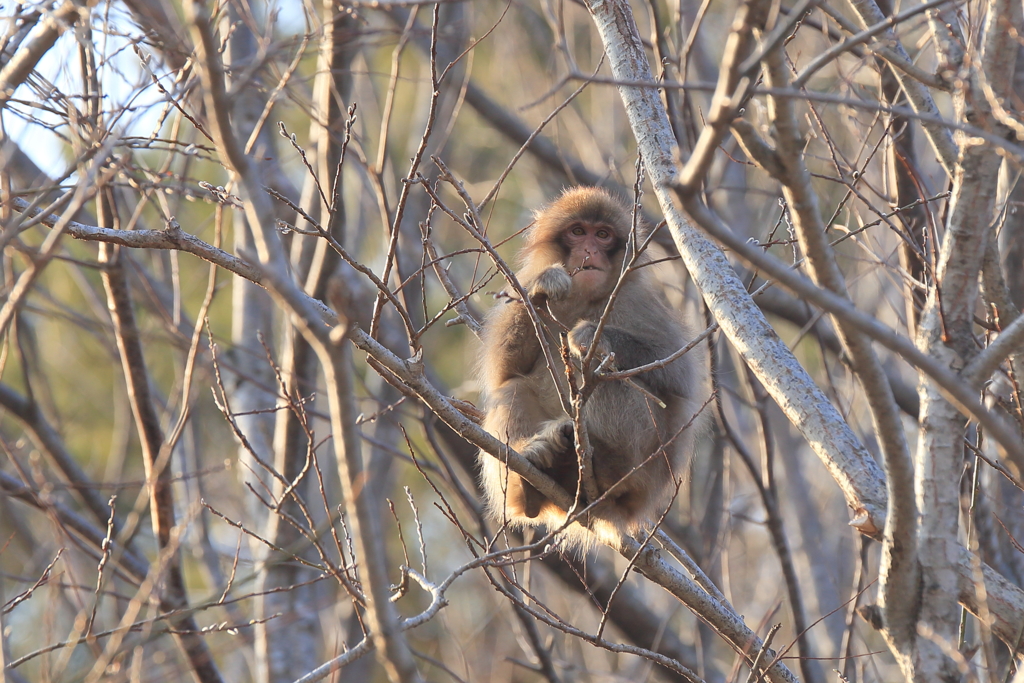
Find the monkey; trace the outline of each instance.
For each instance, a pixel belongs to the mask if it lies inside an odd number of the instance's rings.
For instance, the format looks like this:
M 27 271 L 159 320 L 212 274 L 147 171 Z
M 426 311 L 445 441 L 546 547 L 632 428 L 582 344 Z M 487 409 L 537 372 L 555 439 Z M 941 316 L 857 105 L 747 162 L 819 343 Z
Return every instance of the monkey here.
M 485 415 L 483 427 L 554 479 L 572 495 L 577 491 L 579 469 L 574 421 L 558 395 L 569 387 L 559 338 L 566 338 L 570 363 L 578 365 L 594 344 L 599 322 L 629 257 L 651 232 L 643 225 L 632 235 L 632 210 L 604 189 L 575 186 L 536 214 L 518 258 L 516 277 L 540 316 L 542 340 L 523 301 L 507 294 L 490 312 L 483 327 L 480 377 Z M 589 513 L 588 528 L 575 522 L 560 532 L 557 540 L 568 548 L 587 549 L 599 541 L 615 546 L 621 534 L 635 535 L 664 513 L 677 489 L 683 457 L 692 447 L 695 429 L 685 429 L 698 411 L 706 380 L 698 351 L 691 351 L 666 364 L 625 379 L 599 380 L 580 411 L 592 449 L 592 472 L 599 498 Z M 604 359 L 604 370 L 630 370 L 668 357 L 685 345 L 691 335 L 652 277 L 650 249 L 643 249 L 625 276 L 596 345 L 593 367 Z M 554 530 L 563 527 L 567 514 L 494 457 L 481 451 L 479 461 L 485 502 L 492 517 L 515 528 L 538 526 Z M 556 367 L 550 368 L 540 344 L 546 344 Z

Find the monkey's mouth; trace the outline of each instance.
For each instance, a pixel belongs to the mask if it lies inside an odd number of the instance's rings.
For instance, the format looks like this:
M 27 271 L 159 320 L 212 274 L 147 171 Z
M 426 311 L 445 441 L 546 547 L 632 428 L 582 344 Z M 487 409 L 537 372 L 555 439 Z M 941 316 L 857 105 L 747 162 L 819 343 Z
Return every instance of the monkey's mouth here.
M 580 267 L 579 271 L 600 271 L 601 269 L 595 266 L 591 265 L 585 265 Z

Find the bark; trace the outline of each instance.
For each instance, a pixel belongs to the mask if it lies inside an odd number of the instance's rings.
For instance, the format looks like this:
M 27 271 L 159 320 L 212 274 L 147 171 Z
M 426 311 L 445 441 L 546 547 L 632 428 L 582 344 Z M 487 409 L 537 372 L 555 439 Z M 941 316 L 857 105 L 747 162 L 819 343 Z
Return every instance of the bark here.
M 25 39 L 14 54 L 0 70 L 0 108 L 4 105 L 14 92 L 29 76 L 40 60 L 52 47 L 67 28 L 77 22 L 83 9 L 83 3 L 67 0 L 45 16 Z
M 885 499 L 881 471 L 845 422 L 767 322 L 719 248 L 712 243 L 682 215 L 669 188 L 675 169 L 671 130 L 657 92 L 646 88 L 622 86 L 618 87 L 661 208 L 685 264 L 724 333 L 788 417 L 801 432 L 840 486 L 851 508 L 865 528 L 880 529 L 884 514 Z M 619 81 L 651 81 L 650 69 L 627 5 L 612 1 L 590 4 L 615 76 Z
M 159 417 L 153 402 L 139 331 L 135 322 L 125 268 L 117 247 L 103 244 L 99 258 L 106 266 L 102 274 L 131 405 L 142 447 L 149 499 L 150 514 L 154 535 L 165 562 L 163 587 L 158 591 L 162 610 L 181 613 L 172 620 L 177 630 L 176 639 L 189 661 L 194 679 L 200 683 L 221 683 L 221 675 L 193 615 L 188 611 L 189 603 L 176 544 L 172 539 L 175 517 L 170 460 L 173 444 L 165 445 Z M 107 222 L 113 214 L 113 208 L 104 200 L 101 221 Z
M 366 483 L 361 480 L 361 442 L 355 424 L 356 413 L 351 372 L 351 349 L 341 339 L 333 340 L 321 322 L 319 313 L 292 280 L 273 222 L 274 210 L 263 188 L 258 167 L 244 153 L 228 119 L 224 73 L 207 6 L 188 1 L 186 9 L 192 28 L 213 136 L 222 161 L 228 165 L 239 184 L 260 265 L 276 298 L 292 315 L 304 336 L 313 346 L 324 369 L 331 409 L 331 419 L 339 472 L 366 594 L 367 620 L 379 659 L 393 681 L 419 681 L 409 646 L 399 626 L 396 607 L 391 603 L 383 537 L 376 533 L 378 518 L 367 496 L 356 495 Z
M 909 633 L 896 645 L 905 675 L 916 681 L 959 681 L 958 667 L 945 652 L 957 641 L 958 623 L 956 556 L 959 552 L 959 479 L 963 466 L 963 440 L 967 421 L 930 381 L 920 382 L 921 414 L 917 454 L 915 488 L 920 507 L 918 526 L 918 562 L 921 568 L 920 610 L 903 614 Z M 970 138 L 963 143 L 960 161 L 956 166 L 948 222 L 939 254 L 936 276 L 921 318 L 917 342 L 921 349 L 957 371 L 975 354 L 973 330 L 979 280 L 988 241 L 996 238 L 993 232 L 998 213 L 995 199 L 1001 157 L 988 145 Z M 991 129 L 990 111 L 980 93 L 979 79 L 988 79 L 997 97 L 1007 98 L 1018 47 L 1003 22 L 1020 27 L 1020 4 L 996 0 L 989 4 L 980 64 L 980 71 L 960 96 L 958 112 L 963 119 Z M 917 625 L 924 625 L 929 631 L 923 634 Z
M 350 80 L 348 73 L 356 45 L 352 17 L 347 13 L 336 13 L 333 3 L 327 2 L 321 5 L 322 34 L 317 60 L 317 78 L 314 84 L 315 110 L 310 119 L 310 138 L 317 143 L 317 176 L 308 176 L 302 204 L 310 217 L 329 216 L 325 222 L 337 240 L 344 242 L 345 220 L 344 189 L 339 165 L 346 121 L 342 105 L 348 95 Z M 313 349 L 286 318 L 281 324 L 281 389 L 289 398 L 277 401 L 280 408 L 275 417 L 273 444 L 275 470 L 282 474 L 292 492 L 286 499 L 281 499 L 286 483 L 274 478 L 273 495 L 282 508 L 269 516 L 265 535 L 276 547 L 294 549 L 304 548 L 302 532 L 283 518 L 306 520 L 300 500 L 311 489 L 312 475 L 300 482 L 298 478 L 307 474 L 315 457 L 306 430 L 312 428 L 312 417 L 305 411 L 305 399 L 315 394 L 318 367 Z M 257 679 L 266 683 L 297 680 L 310 669 L 310 663 L 321 659 L 319 645 L 323 637 L 318 611 L 318 585 L 301 585 L 315 579 L 315 572 L 280 553 L 269 551 L 265 568 L 258 580 L 261 595 L 256 600 L 256 612 L 262 619 L 277 614 L 284 615 L 256 626 Z M 316 299 L 325 299 L 327 278 L 337 265 L 338 255 L 321 239 L 294 234 L 291 245 L 292 267 L 296 278 Z M 328 193 L 333 186 L 332 207 L 323 206 L 316 182 Z M 305 546 L 305 559 L 316 561 L 313 547 Z M 259 145 L 272 144 L 267 134 L 257 138 Z
M 902 611 L 891 608 L 917 593 L 918 569 L 915 563 L 915 540 L 916 505 L 912 494 L 914 472 L 909 449 L 892 391 L 868 337 L 837 316 L 834 321 L 845 351 L 851 360 L 852 370 L 863 388 L 885 463 L 888 504 L 884 533 L 882 567 L 880 575 L 880 598 L 885 616 L 885 634 L 892 644 L 913 634 L 913 621 L 896 618 Z M 775 124 L 777 147 L 775 154 L 780 168 L 777 177 L 783 185 L 783 190 L 794 228 L 814 283 L 848 299 L 844 276 L 838 267 L 821 218 L 816 195 L 810 186 L 810 176 L 802 161 L 803 137 L 799 132 L 793 100 L 777 100 L 773 98 L 769 100 L 769 113 Z M 766 80 L 773 87 L 783 87 L 787 79 L 787 69 L 782 54 L 772 53 L 766 56 Z
M 641 87 L 619 86 L 629 118 L 660 203 L 683 259 L 723 331 L 839 482 L 855 510 L 868 510 L 864 502 L 872 503 L 869 513 L 870 524 L 860 528 L 871 534 L 885 518 L 878 506 L 886 497 L 878 491 L 883 478 L 848 428 L 810 381 L 753 308 L 720 252 L 712 246 L 681 216 L 667 190 L 674 172 L 672 137 L 661 102 L 655 92 Z M 589 4 L 605 45 L 617 82 L 650 82 L 651 76 L 643 48 L 638 38 L 628 5 L 610 0 Z M 721 228 L 695 197 L 683 194 L 686 210 L 707 228 L 715 228 L 716 236 L 725 237 Z M 1010 589 L 999 597 L 1003 618 L 1020 625 L 1022 617 L 1016 605 L 1022 594 Z M 961 587 L 960 599 L 973 610 L 978 608 L 977 596 Z M 973 574 L 963 559 L 955 566 L 961 582 Z M 941 139 L 948 131 L 942 130 L 938 147 L 950 151 Z M 1002 636 L 1017 642 L 1005 629 Z M 945 558 L 947 568 L 951 566 L 948 551 Z M 844 451 L 836 450 L 839 443 L 847 447 Z M 1001 441 L 1010 444 L 1008 432 Z M 734 242 L 729 245 L 737 250 L 741 245 Z

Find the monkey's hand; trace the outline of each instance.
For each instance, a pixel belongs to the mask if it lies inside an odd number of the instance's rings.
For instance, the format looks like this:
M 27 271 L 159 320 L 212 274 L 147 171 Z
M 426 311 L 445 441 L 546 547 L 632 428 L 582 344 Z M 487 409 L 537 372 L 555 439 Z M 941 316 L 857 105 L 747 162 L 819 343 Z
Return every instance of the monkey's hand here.
M 562 265 L 555 265 L 544 270 L 530 288 L 528 292 L 530 299 L 535 303 L 542 303 L 546 299 L 554 301 L 565 299 L 570 293 L 572 286 L 572 278 Z
M 588 353 L 594 342 L 595 335 L 598 325 L 594 321 L 580 320 L 569 333 L 568 338 L 569 347 L 572 354 L 578 358 L 582 358 Z M 598 357 L 609 354 L 611 349 L 606 340 L 606 335 L 602 335 L 601 339 L 598 342 L 597 351 Z
M 564 455 L 573 451 L 574 445 L 574 428 L 572 420 L 567 417 L 562 419 L 550 420 L 542 424 L 542 428 L 520 452 L 526 458 L 532 463 L 542 469 L 549 468 L 561 459 Z

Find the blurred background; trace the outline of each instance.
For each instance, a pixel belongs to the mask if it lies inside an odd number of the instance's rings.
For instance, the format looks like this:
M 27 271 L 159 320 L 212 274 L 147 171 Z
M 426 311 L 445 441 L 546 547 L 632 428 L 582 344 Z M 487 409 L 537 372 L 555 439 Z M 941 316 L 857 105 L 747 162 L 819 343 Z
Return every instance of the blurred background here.
M 224 681 L 294 681 L 364 640 L 361 562 L 353 542 L 320 360 L 280 301 L 252 281 L 257 248 L 241 190 L 225 168 L 211 120 L 220 106 L 273 203 L 277 242 L 300 289 L 350 317 L 399 358 L 420 356 L 428 381 L 473 417 L 480 345 L 473 328 L 507 286 L 479 242 L 457 220 L 469 211 L 435 156 L 474 202 L 488 242 L 511 264 L 534 211 L 574 184 L 605 185 L 656 225 L 663 219 L 646 177 L 637 185 L 637 146 L 591 15 L 583 3 L 561 0 L 439 3 L 233 0 L 209 4 L 226 96 L 215 101 L 193 48 L 199 34 L 190 9 L 173 0 L 3 4 L 0 50 L 0 183 L 4 292 L 0 362 L 0 621 L 7 681 L 207 680 L 181 645 L 205 643 Z M 437 584 L 456 571 L 442 608 L 405 634 L 421 675 L 428 681 L 610 681 L 687 680 L 656 656 L 677 661 L 705 681 L 748 680 L 743 658 L 696 614 L 605 547 L 587 554 L 535 550 L 529 560 L 463 568 L 490 547 L 524 542 L 482 517 L 476 478 L 477 448 L 456 434 L 389 372 L 356 348 L 349 358 L 363 468 L 354 493 L 372 500 L 400 615 L 411 618 L 429 607 L 432 597 L 399 569 L 405 564 Z M 781 623 L 772 645 L 803 681 L 887 681 L 901 674 L 882 637 L 856 610 L 875 602 L 880 547 L 850 525 L 851 512 L 838 485 L 727 340 L 710 335 L 717 394 L 664 530 L 700 565 L 758 636 Z M 912 339 L 948 209 L 951 184 L 883 62 L 864 40 L 807 74 L 799 113 L 805 163 L 852 300 L 859 309 Z M 738 3 L 652 0 L 631 5 L 684 159 L 703 126 Z M 1005 469 L 1001 474 L 967 448 L 961 464 L 961 537 L 1009 582 L 1022 585 L 1020 467 L 970 428 L 966 440 Z M 728 135 L 706 174 L 703 197 L 734 231 L 791 265 L 802 258 L 778 184 Z M 755 299 L 777 332 L 875 458 L 880 459 L 870 416 L 827 317 L 773 286 Z M 785 52 L 794 76 L 861 27 L 843 2 L 795 19 Z M 1016 206 L 1018 161 L 1003 168 L 996 256 L 1016 313 L 1024 303 L 1024 244 Z M 948 85 L 926 12 L 893 22 L 914 66 Z M 696 336 L 712 322 L 680 259 L 663 264 L 659 279 Z M 881 357 L 913 449 L 919 409 L 916 371 L 888 351 Z M 384 681 L 388 675 L 371 653 L 347 663 L 328 680 Z M 1011 372 L 989 390 L 988 403 L 1021 420 L 1020 394 Z M 991 634 L 965 612 L 960 650 L 968 663 Z M 755 92 L 742 115 L 764 137 L 773 133 L 767 99 Z M 987 2 L 956 5 L 969 48 L 975 44 Z M 376 287 L 342 260 L 335 245 L 384 281 L 395 297 L 373 310 Z M 932 88 L 939 112 L 960 121 L 953 88 Z M 1009 650 L 993 644 L 995 660 L 979 666 L 1002 681 Z M 736 261 L 739 277 L 754 292 L 765 281 Z M 501 591 L 546 613 L 556 625 L 536 620 Z M 158 497 L 146 485 L 148 469 L 163 473 Z M 978 305 L 979 339 L 993 309 Z M 787 22 L 788 3 L 778 3 L 770 20 Z M 664 254 L 676 254 L 666 230 L 660 231 Z

